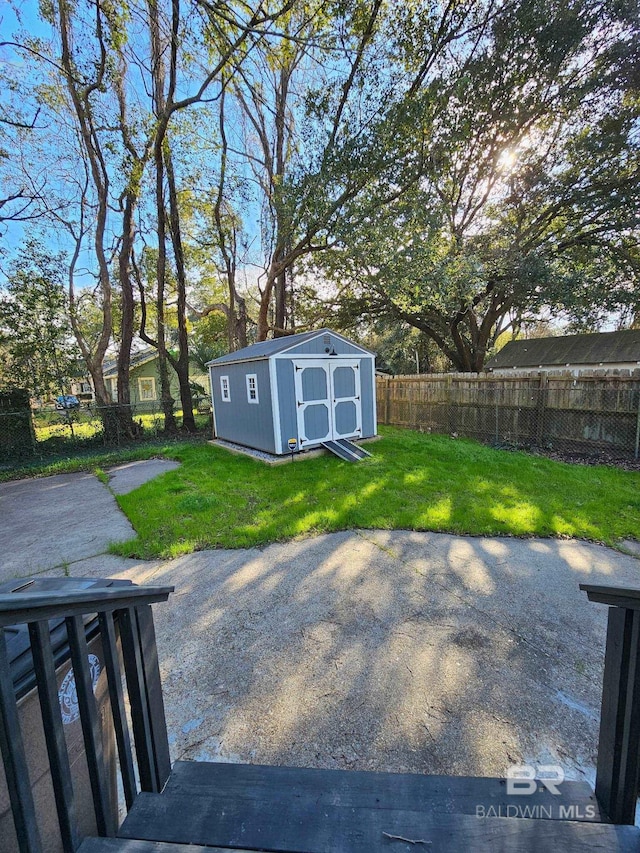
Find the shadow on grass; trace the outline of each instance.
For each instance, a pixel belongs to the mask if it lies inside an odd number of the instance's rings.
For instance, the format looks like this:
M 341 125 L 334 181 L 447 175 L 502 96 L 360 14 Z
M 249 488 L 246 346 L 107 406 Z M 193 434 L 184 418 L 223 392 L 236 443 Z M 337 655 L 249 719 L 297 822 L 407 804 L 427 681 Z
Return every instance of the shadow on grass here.
M 612 543 L 623 537 L 640 537 L 640 474 L 611 468 L 573 466 L 522 453 L 507 453 L 470 442 L 385 428 L 383 439 L 372 446 L 373 457 L 355 465 L 330 457 L 298 458 L 294 464 L 272 468 L 213 446 L 184 446 L 172 454 L 182 462 L 182 467 L 118 499 L 138 534 L 138 539 L 114 548 L 116 553 L 135 557 L 172 556 L 206 548 L 249 547 L 311 534 L 357 528 L 429 530 L 477 535 L 570 536 Z

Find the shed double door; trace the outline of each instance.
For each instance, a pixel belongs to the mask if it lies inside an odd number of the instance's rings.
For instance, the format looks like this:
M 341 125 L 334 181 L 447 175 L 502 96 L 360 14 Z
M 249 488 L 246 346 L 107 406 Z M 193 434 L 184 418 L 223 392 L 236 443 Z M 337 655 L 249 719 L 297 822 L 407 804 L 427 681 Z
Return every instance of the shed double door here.
M 343 438 L 360 437 L 362 428 L 360 365 L 358 360 L 333 359 L 329 360 L 308 359 L 294 362 L 295 387 L 297 410 L 298 435 L 301 448 L 308 445 Z

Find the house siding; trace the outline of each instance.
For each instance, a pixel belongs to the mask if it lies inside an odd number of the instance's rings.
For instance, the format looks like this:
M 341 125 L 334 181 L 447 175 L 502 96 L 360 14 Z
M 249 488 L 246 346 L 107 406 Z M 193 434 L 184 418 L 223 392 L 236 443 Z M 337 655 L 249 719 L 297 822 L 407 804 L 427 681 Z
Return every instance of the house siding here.
M 211 390 L 215 415 L 216 437 L 273 453 L 280 452 L 275 445 L 268 360 L 245 363 L 229 363 L 210 367 Z M 259 400 L 257 404 L 248 402 L 246 376 L 250 374 L 256 374 Z M 230 402 L 223 401 L 221 395 L 220 376 L 227 376 L 229 380 Z
M 522 367 L 497 367 L 486 371 L 497 376 L 520 375 L 529 376 L 532 372 L 559 375 L 569 372 L 577 376 L 584 375 L 600 374 L 615 371 L 630 371 L 637 370 L 640 365 L 640 361 L 633 362 L 618 362 L 583 364 L 547 365 L 543 364 L 539 365 Z
M 133 368 L 130 372 L 130 387 L 131 403 L 135 405 L 152 405 L 160 400 L 161 393 L 158 366 L 158 360 L 155 359 L 137 367 Z M 140 393 L 139 380 L 143 378 L 150 378 L 154 379 L 155 385 L 155 395 L 154 400 L 141 400 Z M 171 394 L 173 398 L 179 401 L 179 387 L 177 377 L 173 369 L 169 370 Z
M 129 384 L 131 405 L 142 408 L 159 409 L 161 394 L 160 379 L 158 367 L 158 358 L 156 357 L 140 365 L 134 366 L 130 369 L 130 379 Z M 140 396 L 140 388 L 138 380 L 142 378 L 153 378 L 155 382 L 155 396 L 153 400 L 142 400 Z M 168 368 L 171 395 L 176 402 L 176 409 L 181 410 L 180 390 L 177 374 L 169 363 Z M 201 369 L 190 364 L 189 376 L 191 383 L 197 383 L 207 390 L 208 380 L 207 374 L 201 374 Z M 110 373 L 105 378 L 113 400 L 117 400 L 117 378 Z

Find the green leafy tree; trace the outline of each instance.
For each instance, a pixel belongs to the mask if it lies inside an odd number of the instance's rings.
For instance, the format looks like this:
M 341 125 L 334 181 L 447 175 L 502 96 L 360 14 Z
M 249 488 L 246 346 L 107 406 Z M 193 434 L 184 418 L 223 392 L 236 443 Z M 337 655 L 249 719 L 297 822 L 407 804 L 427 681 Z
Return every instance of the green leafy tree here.
M 398 161 L 410 163 L 427 141 L 418 179 L 372 215 L 352 223 L 344 218 L 333 233 L 334 249 L 320 256 L 324 271 L 339 287 L 336 299 L 343 324 L 363 316 L 387 316 L 418 329 L 434 341 L 458 371 L 480 371 L 497 336 L 546 310 L 594 319 L 608 311 L 635 309 L 640 199 L 638 97 L 634 72 L 638 22 L 626 6 L 604 2 L 552 3 L 540 0 L 500 6 L 477 41 L 458 42 L 447 58 L 406 94 L 402 114 L 390 112 L 387 118 Z M 411 66 L 422 68 L 419 40 L 406 57 Z M 373 191 L 381 195 L 390 189 L 383 176 Z
M 68 317 L 68 306 L 64 287 L 65 261 L 61 255 L 47 255 L 35 241 L 27 243 L 9 269 L 6 281 L 0 292 L 0 346 L 4 355 L 1 378 L 4 385 L 27 388 L 33 396 L 43 398 L 66 393 L 69 378 L 76 375 L 80 354 L 74 340 Z
M 398 59 L 393 33 L 402 28 L 404 11 L 376 0 L 328 6 L 324 3 L 299 3 L 280 21 L 281 32 L 258 43 L 251 54 L 238 65 L 229 87 L 229 98 L 235 100 L 236 110 L 227 109 L 229 128 L 243 127 L 243 140 L 239 157 L 251 172 L 256 189 L 255 202 L 260 214 L 255 266 L 260 269 L 257 326 L 257 340 L 289 333 L 296 330 L 296 301 L 304 279 L 300 274 L 305 260 L 328 251 L 346 224 L 363 223 L 396 196 L 399 188 L 416 179 L 415 162 L 399 161 L 391 143 L 391 122 L 381 119 L 395 107 L 399 117 L 398 95 L 420 79 L 422 69 L 406 70 Z M 434 62 L 455 40 L 464 38 L 476 24 L 465 24 L 465 16 L 476 4 L 472 1 L 455 4 L 459 14 L 421 3 L 421 26 L 430 25 L 433 37 L 425 53 Z M 415 160 L 420 162 L 421 152 L 417 150 Z

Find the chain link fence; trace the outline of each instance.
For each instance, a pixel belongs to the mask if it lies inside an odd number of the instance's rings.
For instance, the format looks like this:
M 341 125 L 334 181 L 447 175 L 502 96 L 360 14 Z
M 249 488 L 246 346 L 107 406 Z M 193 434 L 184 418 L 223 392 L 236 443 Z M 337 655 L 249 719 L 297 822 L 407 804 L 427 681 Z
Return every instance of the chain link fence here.
M 148 401 L 133 405 L 100 407 L 92 404 L 82 404 L 79 408 L 61 409 L 50 407 L 7 411 L 0 408 L 0 468 L 8 469 L 18 467 L 35 459 L 51 457 L 94 449 L 119 447 L 142 441 L 155 441 L 164 434 L 164 415 L 159 401 Z M 204 431 L 210 429 L 211 417 L 208 408 L 198 410 L 195 416 L 198 428 Z M 174 413 L 179 424 L 182 413 L 178 411 Z
M 426 432 L 473 438 L 494 445 L 592 457 L 606 457 L 638 460 L 640 452 L 640 374 L 626 378 L 593 376 L 587 377 L 534 375 L 513 377 L 455 374 L 438 376 L 403 376 L 378 378 L 377 389 L 378 419 L 380 423 L 410 428 Z

